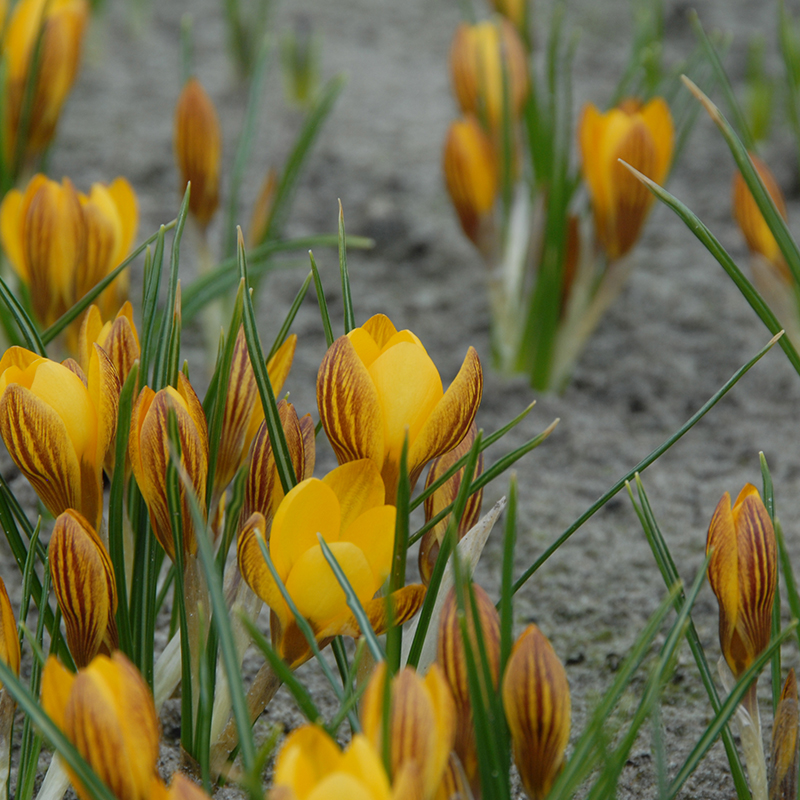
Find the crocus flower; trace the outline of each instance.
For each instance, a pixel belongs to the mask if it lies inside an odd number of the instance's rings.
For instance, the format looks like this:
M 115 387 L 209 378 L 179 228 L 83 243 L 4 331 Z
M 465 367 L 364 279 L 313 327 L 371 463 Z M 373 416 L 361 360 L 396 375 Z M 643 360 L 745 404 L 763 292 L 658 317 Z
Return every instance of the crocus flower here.
M 570 733 L 571 707 L 569 687 L 565 671 L 552 646 L 536 625 L 531 624 L 519 637 L 508 660 L 503 678 L 502 695 L 506 718 L 511 736 L 514 759 L 524 786 L 532 800 L 542 800 L 546 798 L 562 767 L 564 754 Z
M 778 245 L 740 172 L 736 171 L 732 187 L 733 209 L 733 216 L 744 236 L 749 249 L 753 254 L 761 256 L 771 265 L 786 282 L 791 281 L 791 274 Z M 782 217 L 787 220 L 787 210 L 783 195 L 774 176 L 765 163 L 754 154 L 750 154 L 751 161 Z
M 133 472 L 142 495 L 147 505 L 154 534 L 169 557 L 175 561 L 175 546 L 167 495 L 166 481 L 170 453 L 168 416 L 170 408 L 175 412 L 181 448 L 181 463 L 203 508 L 205 499 L 209 452 L 207 426 L 202 406 L 184 373 L 178 373 L 178 388 L 169 386 L 156 393 L 148 385 L 143 388 L 133 408 L 129 442 L 129 453 Z M 181 500 L 183 543 L 184 553 L 195 554 L 197 546 L 193 520 L 182 480 L 179 488 Z
M 474 116 L 468 115 L 463 119 L 452 123 L 448 131 L 443 154 L 443 168 L 447 189 L 465 234 L 485 256 L 490 252 L 493 239 L 493 210 L 498 193 L 498 166 L 492 142 Z
M 108 355 L 116 370 L 121 384 L 124 383 L 134 363 L 140 357 L 140 343 L 133 317 L 133 309 L 130 302 L 126 301 L 113 320 L 103 323 L 101 313 L 97 305 L 91 305 L 84 316 L 79 333 L 79 363 L 86 372 L 94 343 L 98 344 Z
M 123 260 L 131 246 L 137 225 L 138 213 L 135 194 L 125 178 L 118 178 L 108 186 L 95 183 L 88 196 L 78 193 L 67 177 L 60 184 L 39 173 L 30 181 L 23 193 L 15 189 L 8 192 L 0 207 L 0 237 L 9 260 L 20 279 L 29 289 L 34 312 L 42 325 L 50 325 Z M 119 278 L 104 293 L 102 304 L 107 316 L 119 307 L 125 289 L 124 282 L 118 290 Z
M 707 549 L 711 554 L 708 570 L 709 581 L 719 603 L 719 637 L 723 655 L 734 676 L 739 677 L 767 646 L 770 640 L 773 602 L 777 578 L 777 547 L 772 523 L 756 488 L 748 483 L 742 490 L 732 508 L 729 493 L 725 493 L 716 508 L 708 530 Z
M 480 778 L 478 770 L 478 754 L 474 731 L 473 708 L 469 685 L 467 659 L 454 589 L 451 589 L 444 601 L 440 618 L 437 648 L 437 661 L 450 688 L 455 702 L 456 718 L 456 733 L 453 748 L 459 759 L 474 795 L 480 797 Z M 487 688 L 484 680 L 475 622 L 471 604 L 468 598 L 466 612 L 471 654 L 477 667 L 483 695 L 481 702 L 488 706 L 490 692 L 496 692 L 499 678 L 500 648 L 500 621 L 498 612 L 485 591 L 473 582 L 472 586 L 478 611 L 478 622 L 491 676 L 492 686 Z
M 218 204 L 221 149 L 221 131 L 216 109 L 199 80 L 193 77 L 186 82 L 176 105 L 174 127 L 174 150 L 184 190 L 187 182 L 191 182 L 189 209 L 201 228 L 205 229 L 213 216 Z
M 418 561 L 421 577 L 426 586 L 429 583 L 451 515 L 447 515 L 424 534 L 421 541 Z M 424 503 L 426 524 L 456 500 L 466 468 L 462 467 L 440 487 L 427 497 Z M 460 444 L 444 455 L 432 460 L 426 481 L 426 489 L 431 486 L 445 474 L 452 466 L 469 452 L 478 433 L 474 421 L 467 434 Z M 469 496 L 457 530 L 457 535 L 459 542 L 479 520 L 483 494 L 482 488 Z M 483 473 L 483 454 L 479 453 L 472 482 Z
M 450 52 L 450 68 L 454 91 L 463 114 L 473 114 L 483 121 L 493 133 L 500 131 L 503 125 L 504 73 L 507 77 L 510 119 L 513 123 L 520 117 L 529 91 L 527 56 L 524 45 L 513 25 L 506 19 L 501 17 L 495 21 L 487 21 L 472 25 L 461 23 L 456 30 Z
M 86 667 L 99 652 L 109 655 L 117 648 L 118 642 L 115 615 L 117 608 L 116 582 L 110 558 L 99 537 L 89 522 L 79 512 L 69 509 L 61 514 L 56 521 L 48 547 L 48 554 L 53 587 L 65 622 L 67 643 L 77 667 Z
M 86 375 L 80 376 L 67 367 L 19 347 L 11 347 L 0 360 L 0 433 L 13 460 L 29 481 L 50 513 L 57 516 L 69 508 L 77 509 L 97 530 L 102 518 L 102 474 L 105 458 L 116 431 L 119 384 L 116 372 L 107 355 L 99 346 L 95 346 Z
M 264 413 L 248 351 L 243 327 L 240 327 L 234 347 L 229 378 L 228 389 L 215 471 L 214 482 L 217 498 L 226 488 L 248 456 L 252 442 L 264 419 Z M 274 395 L 279 395 L 291 367 L 298 337 L 293 334 L 287 338 L 267 364 L 267 370 Z
M 618 161 L 623 160 L 657 183 L 663 183 L 669 171 L 674 145 L 673 123 L 668 105 L 663 98 L 656 97 L 643 106 L 637 100 L 629 99 L 604 114 L 590 103 L 584 107 L 579 127 L 579 142 L 582 159 L 582 170 L 591 198 L 597 239 L 611 260 L 619 258 L 627 253 L 636 242 L 654 198 L 648 189 Z
M 40 55 L 31 104 L 30 118 L 23 148 L 25 154 L 34 154 L 43 150 L 52 138 L 63 105 L 75 79 L 80 61 L 83 36 L 89 14 L 89 6 L 86 0 L 20 0 L 14 6 L 3 35 L 3 55 L 6 63 L 5 102 L 5 144 L 7 162 L 15 153 L 25 101 L 25 96 L 38 39 L 41 31 Z
M 331 550 L 376 629 L 386 630 L 386 597 L 372 599 L 388 577 L 391 567 L 396 513 L 394 507 L 386 504 L 383 483 L 374 462 L 364 459 L 338 467 L 321 480 L 312 478 L 300 482 L 282 499 L 268 532 L 264 516 L 257 512 L 250 516 L 240 533 L 238 543 L 238 561 L 241 574 L 254 593 L 272 608 L 270 629 L 274 645 L 282 657 L 293 667 L 310 657 L 309 648 L 263 557 L 258 539 L 266 540 L 274 567 L 301 615 L 307 619 L 319 642 L 326 642 L 336 635 L 360 636 L 360 631 L 347 605 L 344 592 L 325 558 L 317 537 L 321 536 Z M 406 587 L 395 594 L 394 621 L 399 624 L 416 613 L 424 593 L 423 587 Z
M 0 577 L 0 658 L 15 674 L 19 676 L 21 656 L 18 631 L 15 617 L 3 579 Z
M 408 467 L 412 488 L 426 463 L 452 449 L 463 439 L 474 419 L 481 399 L 483 382 L 480 362 L 474 348 L 470 347 L 458 375 L 445 393 L 438 371 L 418 338 L 408 330 L 398 332 L 387 316 L 379 314 L 333 343 L 322 361 L 317 380 L 317 400 L 321 421 L 340 464 L 362 458 L 372 459 L 381 471 L 388 501 L 394 503 L 399 477 L 399 464 L 406 431 L 408 436 Z
M 406 667 L 391 679 L 388 732 L 390 743 L 390 760 L 392 775 L 398 775 L 409 769 L 421 778 L 422 798 L 433 798 L 443 777 L 455 736 L 456 719 L 453 699 L 446 681 L 438 667 L 434 663 L 425 677 L 420 677 L 411 667 Z M 383 752 L 385 683 L 387 679 L 385 662 L 381 662 L 375 669 L 361 702 L 360 717 L 364 734 L 377 752 Z
M 42 673 L 41 701 L 43 708 L 118 800 L 150 800 L 154 782 L 157 778 L 159 728 L 153 700 L 147 685 L 135 667 L 121 652 L 116 651 L 111 658 L 100 654 L 85 668 L 74 674 L 65 668 L 51 655 Z M 67 766 L 70 779 L 80 800 L 87 800 L 91 796 Z
M 781 798 L 793 798 L 797 796 L 798 774 L 798 727 L 800 723 L 800 714 L 798 708 L 798 697 L 797 684 L 794 669 L 790 669 L 781 693 L 773 724 L 771 754 L 769 766 L 769 797 L 773 800 Z
M 304 725 L 291 733 L 283 744 L 276 761 L 274 776 L 274 786 L 270 795 L 271 800 L 326 800 L 330 798 L 348 798 L 352 800 L 417 800 L 419 796 L 419 778 L 407 770 L 402 776 L 395 776 L 394 785 L 390 786 L 389 780 L 380 757 L 364 735 L 358 734 L 353 737 L 347 749 L 343 752 L 334 740 L 321 728 L 315 725 Z

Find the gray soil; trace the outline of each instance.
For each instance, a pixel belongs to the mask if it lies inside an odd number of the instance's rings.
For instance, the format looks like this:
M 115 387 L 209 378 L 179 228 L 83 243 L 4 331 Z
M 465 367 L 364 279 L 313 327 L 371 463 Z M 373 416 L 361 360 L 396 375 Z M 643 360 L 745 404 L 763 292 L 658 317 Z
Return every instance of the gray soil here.
M 322 37 L 322 73 L 326 79 L 344 70 L 350 80 L 317 145 L 301 183 L 287 233 L 301 235 L 335 231 L 338 197 L 343 202 L 348 232 L 375 237 L 375 250 L 348 254 L 358 322 L 379 311 L 420 335 L 447 382 L 453 378 L 470 343 L 484 359 L 486 386 L 478 424 L 490 433 L 536 399 L 534 412 L 490 453 L 494 459 L 560 418 L 552 438 L 516 466 L 520 488 L 518 574 L 603 493 L 677 429 L 770 339 L 769 335 L 715 261 L 668 209 L 656 207 L 636 252 L 637 266 L 626 288 L 589 343 L 563 396 L 537 396 L 522 379 L 501 378 L 490 369 L 488 312 L 482 263 L 458 226 L 442 184 L 439 161 L 445 129 L 455 112 L 445 61 L 460 9 L 454 1 L 296 0 L 278 11 L 279 28 L 304 12 Z M 80 78 L 64 114 L 52 154 L 51 175 L 68 175 L 84 191 L 91 182 L 126 175 L 141 199 L 141 237 L 176 215 L 177 177 L 172 158 L 172 109 L 180 87 L 179 36 L 181 13 L 193 12 L 199 75 L 219 108 L 225 135 L 225 173 L 229 176 L 246 97 L 226 54 L 222 2 L 157 0 L 140 30 L 134 30 L 120 2 L 93 26 Z M 772 469 L 777 505 L 791 553 L 800 557 L 800 460 L 797 444 L 800 380 L 777 347 L 755 366 L 705 418 L 643 475 L 649 497 L 683 579 L 690 583 L 702 563 L 708 522 L 721 495 L 760 481 L 758 452 L 764 450 Z M 565 663 L 573 695 L 573 740 L 666 591 L 624 489 L 577 532 L 516 596 L 515 629 L 536 620 Z M 697 212 L 744 267 L 748 255 L 730 217 L 731 157 L 714 127 L 702 117 L 670 181 L 670 189 Z M 624 65 L 630 28 L 628 3 L 579 1 L 570 8 L 569 20 L 583 30 L 575 71 L 576 106 L 589 98 L 604 106 Z M 662 699 L 668 773 L 675 774 L 712 716 L 687 646 Z M 301 117 L 282 106 L 279 72 L 272 68 L 259 138 L 245 182 L 243 225 L 265 170 L 285 157 Z M 734 82 L 741 83 L 747 39 L 761 30 L 773 51 L 775 11 L 758 3 L 706 1 L 697 6 L 704 23 L 735 34 L 727 62 Z M 314 412 L 314 379 L 325 348 L 316 304 L 309 298 L 297 319 L 300 347 L 287 387 L 300 413 Z M 266 279 L 259 302 L 262 338 L 269 342 L 308 268 L 299 256 L 296 268 Z M 735 794 L 723 749 L 718 742 L 683 790 L 682 797 L 727 798 Z M 657 796 L 648 730 L 637 742 L 622 775 L 619 798 Z M 766 154 L 797 218 L 797 181 L 793 147 L 782 122 Z M 684 3 L 667 5 L 667 57 L 677 60 L 694 46 Z M 694 621 L 711 662 L 718 658 L 716 601 L 706 585 L 695 606 Z M 495 531 L 478 570 L 477 578 L 496 598 L 500 572 L 499 531 Z M 298 725 L 301 719 L 290 697 L 281 692 L 257 730 Z M 316 251 L 337 326 L 341 301 L 335 251 Z M 162 722 L 168 751 L 174 754 L 179 730 L 170 705 Z M 182 253 L 186 279 L 193 275 L 196 239 L 189 234 Z M 199 383 L 205 366 L 198 345 L 185 351 Z M 508 490 L 505 476 L 486 491 L 485 509 Z M 619 721 L 629 716 L 644 679 L 620 703 Z M 333 456 L 324 447 L 317 474 L 333 466 Z M 303 677 L 324 691 L 314 668 L 304 668 Z M 221 239 L 220 215 L 212 225 L 212 247 Z M 785 664 L 797 665 L 797 649 L 786 647 Z M 199 342 L 200 325 L 193 326 L 185 340 Z

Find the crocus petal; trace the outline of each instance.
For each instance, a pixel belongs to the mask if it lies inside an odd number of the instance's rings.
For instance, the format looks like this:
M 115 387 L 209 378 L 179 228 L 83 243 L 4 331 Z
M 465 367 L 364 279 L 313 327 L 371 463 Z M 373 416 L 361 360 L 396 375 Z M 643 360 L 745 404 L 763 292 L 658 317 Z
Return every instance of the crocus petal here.
M 290 614 L 280 591 L 263 557 L 257 537 L 265 537 L 266 522 L 263 516 L 258 513 L 254 513 L 248 519 L 239 535 L 237 547 L 237 556 L 239 568 L 245 581 L 257 596 L 266 603 L 283 619 L 285 624 Z
M 413 486 L 422 468 L 428 461 L 453 449 L 466 435 L 475 417 L 482 398 L 483 380 L 480 361 L 474 348 L 470 347 L 456 377 L 428 418 L 416 439 L 410 446 L 408 457 L 408 466 Z
M 401 588 L 390 595 L 392 606 L 392 625 L 401 625 L 408 621 L 419 611 L 425 598 L 426 592 L 426 587 L 420 584 L 413 584 Z M 381 635 L 387 631 L 389 626 L 389 621 L 387 605 L 388 597 L 377 597 L 365 604 L 364 609 L 372 628 L 376 634 Z M 355 637 L 361 636 L 361 631 L 353 615 L 342 626 L 342 635 L 347 635 Z
M 44 710 L 53 721 L 61 730 L 65 730 L 65 712 L 76 676 L 75 674 L 60 664 L 52 654 L 47 660 L 42 674 L 41 695 L 41 703 Z
M 4 581 L 0 577 L 0 658 L 15 674 L 19 675 L 21 657 L 16 617 L 13 611 Z
M 346 337 L 339 337 L 325 353 L 317 378 L 317 403 L 322 423 L 340 464 L 363 458 L 369 458 L 382 468 L 384 457 L 384 426 L 378 393 L 366 367 L 358 356 L 350 340 Z
M 341 541 L 353 544 L 363 552 L 373 572 L 376 587 L 381 586 L 389 575 L 395 537 L 396 507 L 387 505 L 380 505 L 364 512 L 341 533 Z
M 341 760 L 342 754 L 335 742 L 317 725 L 306 725 L 291 732 L 282 746 L 275 765 L 274 782 L 276 786 L 290 786 L 299 798 L 305 797 L 319 781 L 324 776 L 335 770 Z
M 12 189 L 6 194 L 0 207 L 0 239 L 9 261 L 17 274 L 25 283 L 29 283 L 29 275 L 23 252 L 23 246 L 21 230 L 24 211 L 22 193 L 16 189 Z
M 345 463 L 329 473 L 321 480 L 332 489 L 340 504 L 341 522 L 341 529 L 345 530 L 362 514 L 369 509 L 383 505 L 385 501 L 385 488 L 379 472 L 374 462 L 366 459 Z
M 651 178 L 658 183 L 662 183 L 668 173 L 674 149 L 674 128 L 668 104 L 662 97 L 655 97 L 642 108 L 641 115 L 650 132 L 654 142 L 656 154 L 655 170 Z
M 362 328 L 372 339 L 378 347 L 379 352 L 383 350 L 385 346 L 390 339 L 397 334 L 397 329 L 386 314 L 375 314 L 365 322 Z

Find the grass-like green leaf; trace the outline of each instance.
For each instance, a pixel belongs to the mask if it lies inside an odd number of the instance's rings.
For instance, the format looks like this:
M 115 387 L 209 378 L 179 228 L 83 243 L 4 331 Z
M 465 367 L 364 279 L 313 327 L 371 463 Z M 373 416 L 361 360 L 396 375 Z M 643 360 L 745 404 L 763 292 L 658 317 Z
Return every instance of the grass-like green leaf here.
M 726 394 L 772 347 L 777 339 L 776 337 L 769 342 L 751 359 L 736 371 L 733 375 L 687 422 L 620 479 L 596 501 L 562 533 L 522 575 L 513 585 L 515 594 L 527 581 L 549 558 L 557 550 L 589 519 L 614 496 L 638 473 L 642 472 L 688 432 Z
M 512 648 L 513 640 L 513 574 L 516 539 L 516 521 L 518 485 L 516 474 L 512 472 L 509 483 L 509 490 L 503 541 L 503 555 L 501 585 L 501 594 L 499 603 L 500 623 L 500 675 L 504 674 L 506 664 Z
M 342 294 L 344 313 L 344 334 L 347 334 L 356 327 L 347 261 L 347 257 L 346 253 L 347 245 L 343 210 L 341 200 L 338 201 L 339 208 L 338 223 L 338 246 L 340 273 L 342 288 Z
M 17 325 L 27 348 L 41 356 L 46 357 L 45 345 L 35 324 L 3 279 L 0 276 L 0 299 Z
M 329 310 L 318 268 L 312 251 L 309 251 L 309 255 L 315 288 L 327 347 L 329 347 L 333 344 L 334 338 Z
M 294 299 L 289 309 L 282 325 L 275 339 L 271 349 L 267 357 L 267 363 L 275 355 L 288 336 L 299 309 L 307 294 L 313 278 L 313 272 L 309 272 L 300 289 Z
M 409 537 L 410 494 L 411 490 L 407 466 L 408 448 L 408 433 L 405 434 L 399 466 L 399 479 L 395 504 L 396 510 L 396 519 L 391 572 L 389 578 L 389 599 L 405 585 L 406 568 Z M 389 673 L 394 674 L 399 670 L 402 650 L 402 626 L 394 623 L 392 602 L 387 600 L 388 629 L 386 643 L 386 650 Z

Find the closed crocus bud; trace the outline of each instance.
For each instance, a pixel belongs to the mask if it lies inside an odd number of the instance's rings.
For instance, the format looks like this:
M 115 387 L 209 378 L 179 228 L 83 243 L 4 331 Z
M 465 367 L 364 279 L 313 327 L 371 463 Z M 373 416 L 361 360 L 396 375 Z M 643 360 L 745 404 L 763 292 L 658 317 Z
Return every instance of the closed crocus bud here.
M 451 515 L 447 515 L 432 528 L 423 535 L 420 546 L 419 557 L 420 574 L 424 584 L 428 586 Z M 424 501 L 426 524 L 456 500 L 466 468 L 462 467 L 439 488 Z M 426 481 L 426 489 L 435 483 L 457 462 L 471 450 L 478 432 L 474 421 L 467 434 L 460 444 L 448 453 L 432 461 Z M 483 493 L 482 488 L 469 496 L 457 530 L 458 541 L 477 523 L 480 515 Z M 479 453 L 472 481 L 483 473 L 483 454 Z
M 9 348 L 0 360 L 0 433 L 13 460 L 29 481 L 50 513 L 57 516 L 69 508 L 77 509 L 97 530 L 102 520 L 102 472 L 107 453 L 116 431 L 119 385 L 115 369 L 102 349 L 95 345 L 86 376 L 80 376 L 65 366 L 18 347 Z
M 75 303 L 74 286 L 76 273 L 85 256 L 86 246 L 86 231 L 79 196 L 71 182 L 66 177 L 60 185 L 39 174 L 30 181 L 24 194 L 15 189 L 8 192 L 0 207 L 0 234 L 5 251 L 20 280 L 28 286 L 34 312 L 43 326 L 49 326 Z
M 84 316 L 80 330 L 78 347 L 80 364 L 84 371 L 88 370 L 88 366 L 95 342 L 105 351 L 115 368 L 121 385 L 124 383 L 134 363 L 140 357 L 140 344 L 138 334 L 133 317 L 133 308 L 130 302 L 126 301 L 113 320 L 103 323 L 100 309 L 95 305 L 91 305 Z
M 402 774 L 404 770 L 411 769 L 419 775 L 424 798 L 432 798 L 441 782 L 454 741 L 456 721 L 453 699 L 446 681 L 437 666 L 433 664 L 424 679 L 408 666 L 392 677 L 388 728 L 391 770 L 394 776 Z M 360 713 L 363 732 L 377 752 L 383 752 L 386 664 L 382 661 L 376 668 L 362 699 Z
M 523 39 L 527 40 L 528 36 L 529 8 L 529 0 L 490 0 L 490 4 L 496 12 L 507 18 L 513 25 Z
M 86 668 L 73 675 L 52 656 L 48 660 L 42 674 L 41 701 L 43 708 L 118 800 L 150 800 L 154 780 L 157 776 L 157 762 L 159 751 L 159 734 L 158 721 L 152 696 L 147 685 L 135 667 L 121 652 L 116 651 L 111 658 L 99 654 Z M 80 800 L 88 800 L 91 796 L 70 769 L 65 767 Z
M 459 759 L 468 782 L 477 797 L 480 792 L 480 780 L 478 770 L 478 759 L 474 731 L 472 698 L 470 694 L 467 661 L 454 589 L 451 589 L 444 602 L 440 618 L 437 651 L 437 661 L 450 687 L 454 698 L 457 718 L 455 742 L 453 748 Z M 500 652 L 500 622 L 497 610 L 484 590 L 473 582 L 472 586 L 477 607 L 480 630 L 492 681 L 491 691 L 495 691 L 498 685 Z M 483 677 L 482 664 L 471 603 L 467 597 L 467 625 L 471 651 L 478 673 L 484 695 L 483 702 L 488 705 L 488 693 Z
M 455 94 L 463 113 L 473 115 L 483 120 L 494 133 L 502 129 L 504 114 L 504 73 L 508 84 L 509 115 L 513 124 L 520 117 L 529 91 L 527 56 L 524 45 L 513 25 L 505 17 L 472 25 L 461 23 L 457 28 L 450 51 L 450 69 Z
M 773 724 L 771 754 L 769 769 L 769 800 L 794 800 L 797 796 L 798 788 L 798 726 L 800 722 L 800 714 L 798 710 L 798 699 L 797 684 L 794 669 L 790 669 L 780 697 Z
M 189 209 L 201 228 L 205 229 L 216 211 L 218 204 L 220 163 L 221 157 L 221 131 L 216 109 L 202 85 L 197 78 L 190 78 L 184 86 L 176 105 L 174 127 L 174 148 L 183 188 L 191 181 Z
M 762 257 L 771 264 L 786 282 L 791 281 L 791 274 L 778 245 L 740 172 L 736 171 L 732 187 L 733 209 L 733 216 L 744 236 L 749 249 L 754 254 Z M 772 173 L 764 162 L 751 152 L 750 157 L 751 161 L 781 216 L 787 220 L 787 210 L 783 195 Z
M 494 237 L 493 224 L 493 211 L 498 192 L 498 167 L 492 142 L 474 116 L 469 115 L 463 119 L 452 123 L 448 131 L 443 156 L 443 167 L 447 189 L 465 234 L 486 257 L 491 251 Z
M 67 643 L 77 667 L 86 667 L 99 652 L 109 655 L 119 646 L 115 618 L 117 606 L 116 583 L 110 557 L 94 529 L 86 519 L 76 511 L 69 509 L 60 515 L 56 521 L 48 548 L 48 553 L 52 582 L 58 603 L 65 621 Z
M 327 798 L 348 798 L 352 800 L 419 800 L 419 795 L 406 784 L 402 786 L 398 780 L 391 786 L 380 756 L 362 734 L 356 734 L 344 752 L 321 727 L 314 725 L 304 725 L 290 733 L 283 745 L 275 762 L 274 785 L 270 795 L 271 800 L 323 800 Z
M 246 520 L 256 511 L 265 518 L 268 533 L 273 517 L 284 497 L 284 493 L 277 468 L 266 422 L 262 422 L 250 450 L 251 460 L 245 488 L 245 495 L 242 510 L 242 519 Z M 283 399 L 278 405 L 278 411 L 294 470 L 299 482 L 312 477 L 315 463 L 315 426 L 309 414 L 298 419 L 294 406 Z
M 361 459 L 335 469 L 322 480 L 311 478 L 298 483 L 283 499 L 273 518 L 267 547 L 275 568 L 300 613 L 307 619 L 319 641 L 326 642 L 336 635 L 360 636 L 360 631 L 348 606 L 344 592 L 324 556 L 317 536 L 322 536 L 335 557 L 376 630 L 386 631 L 386 597 L 374 597 L 390 573 L 395 529 L 395 508 L 385 503 L 384 486 L 375 464 Z M 263 557 L 258 539 L 267 540 L 267 522 L 258 511 L 246 520 L 238 539 L 238 563 L 242 576 L 254 593 L 272 608 L 270 629 L 274 645 L 282 657 L 294 668 L 312 654 Z M 400 624 L 418 611 L 425 590 L 411 585 L 395 593 L 394 622 Z
M 157 392 L 146 386 L 142 390 L 133 408 L 129 440 L 129 453 L 133 472 L 142 495 L 148 507 L 153 532 L 171 560 L 175 561 L 175 547 L 167 496 L 167 471 L 170 458 L 169 427 L 169 409 L 174 410 L 181 447 L 181 464 L 192 485 L 193 491 L 204 508 L 209 452 L 207 426 L 202 406 L 184 373 L 178 373 L 178 388 L 170 386 Z M 195 554 L 197 546 L 193 521 L 185 487 L 181 481 L 179 487 L 181 502 L 184 553 Z
M 708 570 L 709 582 L 719 602 L 719 634 L 722 653 L 733 675 L 738 678 L 768 645 L 771 634 L 773 601 L 777 579 L 777 547 L 772 522 L 756 488 L 747 483 L 731 508 L 730 495 L 726 492 L 718 504 L 708 530 L 707 549 L 711 554 Z
M 590 103 L 584 107 L 579 127 L 579 142 L 582 160 L 582 172 L 590 193 L 597 238 L 610 260 L 614 260 L 626 254 L 637 240 L 654 198 L 649 189 L 624 167 L 619 160 L 626 162 L 658 184 L 663 183 L 669 171 L 674 147 L 674 128 L 668 105 L 662 97 L 656 97 L 643 106 L 636 100 L 628 99 L 604 114 Z
M 565 750 L 570 735 L 571 704 L 567 676 L 561 663 L 547 638 L 532 624 L 524 631 L 515 644 L 506 666 L 502 688 L 503 703 L 512 743 L 514 759 L 527 794 L 534 800 L 543 800 L 548 794 L 561 769 Z
M 83 36 L 89 14 L 89 6 L 86 0 L 21 0 L 15 4 L 4 33 L 4 55 L 6 62 L 5 114 L 6 118 L 5 142 L 7 159 L 12 158 L 17 148 L 17 137 L 21 133 L 26 136 L 21 152 L 31 156 L 43 150 L 52 139 L 62 106 L 75 80 L 80 60 Z M 38 45 L 39 50 L 38 69 L 34 85 L 26 131 L 19 130 L 26 102 L 26 89 Z
M 0 577 L 0 659 L 11 668 L 15 674 L 19 675 L 21 658 L 18 631 L 15 617 L 3 579 Z
M 86 253 L 75 275 L 74 301 L 80 299 L 124 260 L 131 249 L 138 225 L 138 203 L 134 190 L 125 178 L 119 176 L 110 184 L 94 183 L 88 195 L 79 194 L 86 228 Z M 100 304 L 105 316 L 110 316 L 126 300 L 129 278 L 125 270 L 100 296 Z
M 407 463 L 412 489 L 426 463 L 451 450 L 464 438 L 474 419 L 481 400 L 483 383 L 481 367 L 476 351 L 470 346 L 458 375 L 444 393 L 439 372 L 418 338 L 408 330 L 398 332 L 387 316 L 380 314 L 372 317 L 361 327 L 336 340 L 325 355 L 317 377 L 317 400 L 321 421 L 340 464 L 362 458 L 372 459 L 382 473 L 388 502 L 395 503 L 401 454 L 406 434 L 409 438 Z
M 225 409 L 214 477 L 215 497 L 217 501 L 248 456 L 252 442 L 264 419 L 264 413 L 248 351 L 243 327 L 240 327 L 233 351 Z M 287 338 L 267 364 L 267 370 L 274 395 L 279 395 L 291 367 L 298 337 L 293 334 Z

